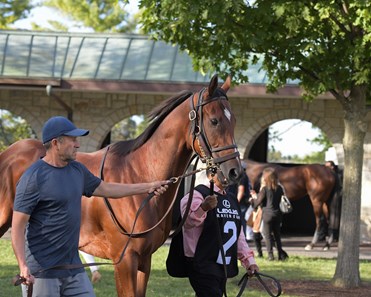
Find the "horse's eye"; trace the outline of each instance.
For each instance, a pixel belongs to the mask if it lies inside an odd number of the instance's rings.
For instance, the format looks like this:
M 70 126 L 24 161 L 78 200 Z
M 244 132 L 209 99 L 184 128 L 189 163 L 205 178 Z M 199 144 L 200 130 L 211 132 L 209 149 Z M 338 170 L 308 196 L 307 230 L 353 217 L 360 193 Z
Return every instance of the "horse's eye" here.
M 214 118 L 210 120 L 212 121 L 211 122 L 213 126 L 217 126 L 218 124 L 218 120 Z

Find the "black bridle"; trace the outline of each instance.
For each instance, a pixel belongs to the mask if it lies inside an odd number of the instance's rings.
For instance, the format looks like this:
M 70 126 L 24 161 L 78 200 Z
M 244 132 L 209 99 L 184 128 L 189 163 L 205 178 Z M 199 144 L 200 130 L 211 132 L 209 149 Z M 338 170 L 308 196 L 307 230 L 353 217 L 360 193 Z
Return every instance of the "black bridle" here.
M 205 131 L 203 120 L 203 107 L 208 104 L 214 101 L 229 100 L 225 94 L 221 96 L 216 96 L 212 97 L 208 100 L 204 101 L 203 99 L 204 95 L 206 89 L 204 88 L 198 92 L 198 101 L 195 107 L 194 100 L 194 94 L 190 98 L 190 107 L 189 118 L 191 122 L 190 129 L 190 133 L 192 137 L 192 148 L 195 153 L 199 156 L 201 161 L 207 165 L 207 168 L 217 167 L 218 169 L 220 164 L 229 160 L 239 157 L 239 153 L 237 149 L 237 145 L 235 143 L 222 147 L 216 147 L 214 148 L 211 146 Z M 220 157 L 214 157 L 214 153 L 216 153 L 230 149 L 235 149 L 236 151 L 230 154 Z M 197 140 L 200 150 L 200 154 L 196 151 L 194 144 Z

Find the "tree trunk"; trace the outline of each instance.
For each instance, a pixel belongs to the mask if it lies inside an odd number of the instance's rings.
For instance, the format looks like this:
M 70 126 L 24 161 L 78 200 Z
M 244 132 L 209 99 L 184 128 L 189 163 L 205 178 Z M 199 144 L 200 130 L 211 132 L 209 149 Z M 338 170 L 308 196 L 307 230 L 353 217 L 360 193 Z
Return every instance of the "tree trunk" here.
M 343 105 L 345 113 L 344 118 L 345 129 L 343 142 L 344 152 L 344 170 L 343 193 L 340 228 L 340 236 L 338 246 L 338 255 L 336 269 L 332 281 L 335 286 L 347 288 L 359 287 L 361 283 L 359 268 L 360 219 L 361 201 L 362 172 L 364 150 L 363 147 L 367 127 L 365 120 L 366 112 L 365 108 L 366 98 L 364 90 L 360 87 L 355 87 L 352 91 L 347 105 Z

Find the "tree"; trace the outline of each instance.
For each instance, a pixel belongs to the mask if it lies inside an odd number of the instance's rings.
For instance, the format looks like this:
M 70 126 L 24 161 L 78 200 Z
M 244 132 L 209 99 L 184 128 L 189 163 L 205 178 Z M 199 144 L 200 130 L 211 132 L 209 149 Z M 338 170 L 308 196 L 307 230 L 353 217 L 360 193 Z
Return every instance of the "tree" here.
M 290 121 L 290 125 L 283 130 L 277 130 L 275 125 L 269 126 L 268 141 L 269 145 L 268 152 L 268 160 L 271 162 L 291 162 L 309 164 L 314 163 L 318 163 L 323 164 L 325 160 L 325 156 L 327 151 L 332 145 L 332 144 L 324 133 L 317 127 L 312 124 L 311 127 L 313 131 L 316 130 L 318 134 L 315 138 L 311 139 L 306 139 L 307 143 L 315 144 L 319 147 L 318 152 L 314 152 L 301 157 L 297 155 L 284 155 L 279 151 L 276 152 L 276 144 L 282 142 L 282 136 L 284 135 L 297 126 L 302 125 L 305 121 L 300 120 Z
M 96 32 L 113 32 L 130 33 L 134 31 L 137 25 L 137 17 L 135 16 L 131 17 L 127 11 L 125 11 L 125 6 L 129 1 L 109 0 L 89 0 L 79 1 L 77 6 L 75 0 L 44 0 L 43 5 L 56 9 L 66 16 L 72 21 L 75 22 L 75 26 L 80 27 L 89 28 Z M 49 23 L 53 28 L 66 31 L 69 28 L 56 21 L 50 21 Z
M 17 141 L 21 139 L 30 138 L 36 138 L 36 134 L 32 130 L 30 126 L 22 118 L 15 116 L 9 112 L 4 110 L 0 110 L 0 152 L 8 148 L 12 144 Z
M 328 139 L 327 135 L 324 134 L 323 131 L 320 131 L 320 134 L 312 140 L 311 141 L 311 142 L 322 146 L 323 148 L 323 150 L 321 151 L 325 152 L 330 148 L 333 146 L 333 145 L 329 139 Z M 313 125 L 312 126 L 313 128 L 317 128 Z
M 111 131 L 112 133 L 111 137 L 113 142 L 115 142 L 123 140 L 127 140 L 135 138 L 137 128 L 137 124 L 132 118 L 128 118 L 121 121 L 114 126 Z
M 133 139 L 139 136 L 147 128 L 149 124 L 148 119 L 142 115 L 140 116 L 133 116 L 129 118 L 123 120 L 119 122 L 112 128 L 111 133 L 111 138 L 113 142 L 117 142 L 117 141 Z
M 9 29 L 9 25 L 13 24 L 16 21 L 23 18 L 27 17 L 28 14 L 32 7 L 29 0 L 21 0 L 17 1 L 9 0 L 3 0 L 0 4 L 0 29 Z
M 148 118 L 144 115 L 141 115 L 139 118 L 139 122 L 137 124 L 135 135 L 135 137 L 137 137 L 144 132 L 145 129 L 149 126 L 150 122 Z
M 344 155 L 344 183 L 343 202 L 337 265 L 333 281 L 335 285 L 350 288 L 360 286 L 359 259 L 361 188 L 363 158 L 364 152 L 363 145 L 367 127 L 366 120 L 367 111 L 366 102 L 371 103 L 370 93 L 371 73 L 371 1 L 363 0 L 274 0 L 258 0 L 254 1 L 238 0 L 211 0 L 207 1 L 191 0 L 166 1 L 142 0 L 144 30 L 156 39 L 160 39 L 179 46 L 188 52 L 194 60 L 195 68 L 204 72 L 215 71 L 224 74 L 232 74 L 235 80 L 242 82 L 247 81 L 246 70 L 249 64 L 255 64 L 260 59 L 269 79 L 267 90 L 273 91 L 282 86 L 290 79 L 299 79 L 306 99 L 310 100 L 325 92 L 330 92 L 343 107 L 345 128 L 343 141 Z

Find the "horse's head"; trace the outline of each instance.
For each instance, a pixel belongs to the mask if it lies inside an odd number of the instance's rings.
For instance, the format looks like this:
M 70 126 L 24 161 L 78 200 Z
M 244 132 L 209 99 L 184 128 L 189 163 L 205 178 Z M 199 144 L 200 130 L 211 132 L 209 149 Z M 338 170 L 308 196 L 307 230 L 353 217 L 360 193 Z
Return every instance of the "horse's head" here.
M 211 79 L 209 86 L 198 93 L 191 97 L 191 109 L 189 116 L 191 123 L 192 145 L 194 150 L 200 157 L 202 161 L 206 163 L 208 167 L 218 167 L 224 176 L 223 181 L 225 185 L 235 183 L 239 180 L 242 172 L 242 168 L 236 143 L 234 137 L 234 130 L 236 121 L 226 94 L 230 87 L 231 82 L 229 76 L 221 87 L 218 87 L 218 79 L 216 75 Z

